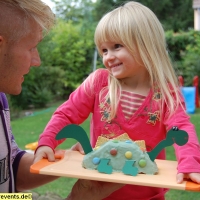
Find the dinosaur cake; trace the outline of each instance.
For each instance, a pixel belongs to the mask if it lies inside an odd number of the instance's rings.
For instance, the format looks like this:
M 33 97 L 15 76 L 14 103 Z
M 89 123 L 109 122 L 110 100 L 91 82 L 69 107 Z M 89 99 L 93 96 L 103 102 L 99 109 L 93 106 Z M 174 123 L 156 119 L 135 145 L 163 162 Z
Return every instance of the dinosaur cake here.
M 94 149 L 92 149 L 89 139 L 86 133 L 82 127 L 74 124 L 70 124 L 62 129 L 57 135 L 56 138 L 57 140 L 67 138 L 72 138 L 77 140 L 81 144 L 84 151 L 85 155 L 82 162 L 82 166 L 87 169 L 99 170 L 97 172 L 109 174 L 116 171 L 128 175 L 136 176 L 139 173 L 150 174 L 154 174 L 158 173 L 158 169 L 156 164 L 155 159 L 162 149 L 175 143 L 180 146 L 186 144 L 188 140 L 188 135 L 186 131 L 180 130 L 176 127 L 174 127 L 166 133 L 166 139 L 161 141 L 152 151 L 146 153 L 145 145 L 143 141 L 133 141 L 128 138 L 123 139 L 117 138 L 109 140 L 107 139 L 102 142 L 97 141 L 97 143 Z M 123 135 L 119 137 L 124 137 Z
M 124 174 L 136 176 L 139 173 L 151 174 L 155 174 L 159 171 L 158 170 L 156 163 L 152 161 L 151 160 L 145 150 L 145 148 L 141 148 L 138 144 L 138 143 L 133 141 L 129 139 L 129 140 L 122 141 L 115 139 L 106 142 L 100 146 L 98 146 L 91 152 L 85 155 L 82 164 L 83 167 L 89 169 L 97 169 L 99 172 L 104 173 L 110 174 L 115 171 L 118 172 L 123 172 Z

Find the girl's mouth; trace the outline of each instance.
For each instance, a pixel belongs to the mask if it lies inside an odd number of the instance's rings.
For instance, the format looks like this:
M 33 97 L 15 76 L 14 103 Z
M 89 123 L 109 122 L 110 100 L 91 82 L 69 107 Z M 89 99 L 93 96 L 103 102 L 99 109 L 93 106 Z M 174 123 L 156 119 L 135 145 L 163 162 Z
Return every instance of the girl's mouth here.
M 113 65 L 109 68 L 114 68 L 119 66 L 123 64 L 122 63 L 118 63 L 118 64 Z

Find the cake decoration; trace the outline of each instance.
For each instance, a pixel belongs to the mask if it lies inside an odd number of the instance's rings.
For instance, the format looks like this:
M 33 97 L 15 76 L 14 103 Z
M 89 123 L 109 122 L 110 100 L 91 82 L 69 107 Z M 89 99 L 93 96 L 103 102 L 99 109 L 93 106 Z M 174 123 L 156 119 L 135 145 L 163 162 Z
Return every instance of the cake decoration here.
M 56 138 L 57 140 L 67 138 L 72 138 L 77 140 L 81 144 L 84 151 L 85 155 L 82 162 L 82 166 L 87 169 L 95 169 L 102 173 L 110 174 L 113 172 L 121 172 L 127 175 L 135 176 L 139 173 L 152 174 L 158 173 L 158 169 L 156 164 L 155 159 L 162 149 L 175 143 L 180 146 L 186 144 L 188 140 L 188 135 L 186 131 L 180 130 L 176 127 L 174 127 L 169 131 L 167 132 L 166 139 L 161 141 L 152 151 L 146 152 L 145 142 L 141 140 L 139 141 L 133 141 L 129 138 L 127 133 L 125 133 L 116 138 L 110 139 L 99 137 L 96 144 L 95 148 L 93 150 L 90 144 L 87 134 L 82 127 L 74 124 L 70 124 L 62 129 L 57 135 Z

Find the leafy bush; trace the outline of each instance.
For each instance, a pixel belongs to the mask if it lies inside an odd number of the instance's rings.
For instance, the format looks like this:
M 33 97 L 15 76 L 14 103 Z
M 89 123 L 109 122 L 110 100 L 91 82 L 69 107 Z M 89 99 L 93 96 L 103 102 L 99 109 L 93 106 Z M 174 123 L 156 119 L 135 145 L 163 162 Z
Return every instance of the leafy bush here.
M 184 80 L 184 85 L 187 86 L 191 86 L 192 84 L 193 77 L 197 75 L 200 77 L 200 32 L 192 30 L 191 30 L 187 32 L 183 32 L 175 33 L 171 31 L 166 32 L 166 38 L 169 51 L 169 53 L 177 70 L 177 74 L 183 76 Z
M 65 72 L 65 76 L 67 77 L 67 81 L 65 81 L 64 87 L 68 87 L 71 91 L 75 89 L 84 79 L 90 73 L 92 69 L 93 53 L 94 49 L 93 36 L 93 32 L 85 30 L 84 31 L 80 25 L 75 25 L 70 22 L 67 23 L 61 20 L 60 20 L 56 27 L 53 31 L 53 35 L 52 40 L 56 47 L 52 51 L 52 57 L 51 61 L 52 66 L 56 65 L 61 67 Z
M 69 95 L 88 75 L 92 70 L 92 66 L 94 50 L 93 34 L 94 34 L 93 28 L 86 28 L 88 29 L 83 28 L 81 24 L 80 25 L 74 24 L 71 21 L 67 22 L 63 20 L 59 19 L 56 26 L 46 38 L 42 42 L 39 46 L 39 50 L 43 66 L 58 66 L 64 71 L 65 77 L 62 87 L 62 93 L 60 93 L 61 97 Z
M 199 78 L 200 76 L 200 32 L 196 32 L 198 31 L 194 32 L 193 33 L 194 42 L 187 45 L 186 47 L 186 51 L 182 54 L 182 58 L 183 60 L 182 64 L 184 71 L 183 76 L 184 78 L 184 82 L 186 86 L 191 85 L 192 83 L 193 77 L 197 75 Z
M 22 90 L 21 94 L 16 96 L 10 95 L 9 100 L 10 101 L 12 106 L 18 108 L 25 109 L 30 107 L 31 106 L 36 108 L 45 107 L 47 103 L 49 103 L 54 98 L 58 97 L 62 93 L 62 86 L 65 80 L 65 74 L 63 70 L 58 67 L 51 67 L 53 66 L 46 67 L 42 66 L 38 68 L 32 68 L 29 74 L 25 77 L 25 81 L 23 84 Z

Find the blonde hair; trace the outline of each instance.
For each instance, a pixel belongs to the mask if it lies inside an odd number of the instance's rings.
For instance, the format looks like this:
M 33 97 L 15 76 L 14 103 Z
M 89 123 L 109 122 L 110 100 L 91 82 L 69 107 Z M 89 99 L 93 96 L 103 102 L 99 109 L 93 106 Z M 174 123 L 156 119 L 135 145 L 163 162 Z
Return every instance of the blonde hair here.
M 170 114 L 172 114 L 180 103 L 180 94 L 178 88 L 178 81 L 173 68 L 169 57 L 167 51 L 164 31 L 161 24 L 153 12 L 148 8 L 137 2 L 132 1 L 126 3 L 103 16 L 96 28 L 95 33 L 95 43 L 97 47 L 100 54 L 102 54 L 100 47 L 102 42 L 115 42 L 120 43 L 126 47 L 134 58 L 135 51 L 138 51 L 141 58 L 149 74 L 150 84 L 154 92 L 156 90 L 155 85 L 159 87 L 159 89 L 162 94 L 162 98 L 161 109 L 164 105 L 165 102 L 169 109 Z M 119 80 L 118 80 L 110 75 L 109 80 L 108 91 L 109 89 L 108 95 L 110 99 L 111 105 L 111 119 L 115 116 L 118 104 L 120 97 L 120 92 L 121 90 Z M 173 98 L 172 94 L 172 90 L 175 95 Z
M 4 36 L 5 37 L 10 41 L 14 42 L 18 40 L 32 31 L 30 21 L 32 21 L 39 25 L 43 31 L 44 35 L 49 31 L 54 24 L 55 22 L 55 16 L 51 9 L 44 3 L 40 0 L 0 0 L 0 35 Z

